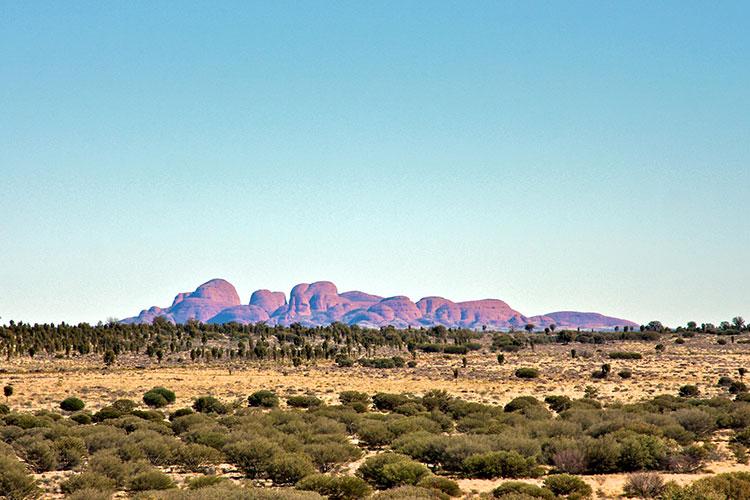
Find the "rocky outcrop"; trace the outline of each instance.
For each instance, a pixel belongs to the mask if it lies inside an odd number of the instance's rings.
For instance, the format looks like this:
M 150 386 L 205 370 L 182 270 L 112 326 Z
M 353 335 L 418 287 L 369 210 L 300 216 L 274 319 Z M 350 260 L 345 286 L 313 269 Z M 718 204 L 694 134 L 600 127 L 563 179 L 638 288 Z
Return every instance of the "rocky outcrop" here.
M 610 329 L 619 326 L 638 326 L 636 323 L 618 318 L 610 317 L 598 313 L 588 312 L 564 311 L 554 312 L 539 316 L 535 316 L 528 318 L 528 322 L 533 324 L 541 328 L 548 327 L 553 324 L 560 328 L 604 329 Z
M 193 320 L 210 323 L 224 323 L 235 322 L 245 324 L 262 322 L 284 325 L 295 323 L 314 326 L 339 322 L 366 327 L 378 327 L 390 325 L 400 328 L 442 325 L 449 328 L 490 329 L 522 328 L 531 322 L 540 329 L 554 324 L 561 328 L 613 328 L 617 326 L 636 326 L 636 323 L 595 313 L 564 311 L 537 316 L 527 317 L 510 307 L 506 302 L 496 299 L 457 302 L 441 297 L 432 296 L 423 298 L 415 303 L 405 295 L 385 298 L 359 291 L 338 292 L 336 285 L 327 281 L 299 284 L 292 289 L 288 301 L 283 293 L 263 289 L 253 292 L 248 304 L 243 305 L 234 287 L 225 280 L 214 279 L 198 287 L 193 293 L 179 293 L 169 308 L 152 307 L 122 322 L 129 323 L 149 323 L 159 316 L 178 324 Z

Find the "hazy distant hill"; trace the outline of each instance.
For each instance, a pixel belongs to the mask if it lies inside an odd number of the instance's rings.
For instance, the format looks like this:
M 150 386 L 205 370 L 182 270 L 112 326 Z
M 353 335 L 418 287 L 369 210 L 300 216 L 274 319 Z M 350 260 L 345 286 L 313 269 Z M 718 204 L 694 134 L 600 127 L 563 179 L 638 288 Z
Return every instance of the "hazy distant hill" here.
M 325 281 L 298 284 L 291 290 L 288 300 L 284 292 L 273 292 L 265 289 L 254 291 L 248 304 L 242 304 L 234 286 L 223 279 L 214 279 L 201 285 L 194 292 L 179 293 L 170 306 L 165 308 L 154 307 L 144 310 L 137 316 L 125 319 L 125 323 L 150 323 L 159 315 L 180 324 L 192 319 L 208 323 L 261 323 L 286 325 L 297 323 L 309 326 L 323 325 L 335 322 L 371 327 L 390 325 L 401 328 L 438 325 L 476 329 L 484 327 L 491 329 L 523 328 L 528 322 L 541 328 L 552 324 L 567 328 L 612 328 L 616 326 L 638 326 L 633 322 L 596 313 L 564 311 L 529 317 L 515 310 L 502 300 L 490 299 L 456 302 L 440 297 L 425 297 L 415 303 L 406 296 L 382 297 L 358 291 L 339 292 L 333 283 Z

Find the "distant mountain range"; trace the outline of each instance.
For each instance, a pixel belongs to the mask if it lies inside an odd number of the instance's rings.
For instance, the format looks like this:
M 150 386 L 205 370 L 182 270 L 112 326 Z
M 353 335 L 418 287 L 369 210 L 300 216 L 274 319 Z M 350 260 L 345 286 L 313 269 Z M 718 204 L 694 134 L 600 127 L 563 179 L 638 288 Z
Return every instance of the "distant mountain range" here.
M 382 297 L 358 291 L 339 292 L 333 283 L 325 281 L 298 284 L 291 290 L 288 301 L 284 292 L 274 292 L 263 289 L 253 292 L 248 304 L 242 304 L 235 287 L 224 279 L 214 279 L 201 285 L 193 292 L 179 293 L 169 308 L 152 307 L 143 311 L 137 316 L 125 319 L 122 323 L 150 323 L 160 315 L 175 323 L 184 323 L 192 319 L 207 323 L 222 323 L 235 322 L 245 324 L 264 322 L 270 325 L 299 323 L 308 326 L 326 325 L 335 322 L 374 328 L 390 325 L 399 328 L 443 325 L 450 328 L 489 329 L 521 329 L 530 322 L 540 329 L 554 324 L 559 328 L 610 329 L 619 326 L 637 326 L 635 322 L 588 312 L 562 311 L 528 317 L 515 310 L 502 300 L 492 299 L 458 302 L 435 296 L 423 298 L 416 303 L 404 296 Z

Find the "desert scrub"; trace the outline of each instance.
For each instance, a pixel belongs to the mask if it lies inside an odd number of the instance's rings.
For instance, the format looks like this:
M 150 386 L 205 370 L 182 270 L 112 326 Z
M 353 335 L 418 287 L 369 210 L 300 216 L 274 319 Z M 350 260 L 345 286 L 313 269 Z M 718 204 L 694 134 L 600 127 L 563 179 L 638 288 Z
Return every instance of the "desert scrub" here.
M 415 485 L 424 477 L 430 474 L 429 469 L 424 465 L 404 455 L 388 452 L 367 458 L 357 471 L 357 475 L 380 490 L 403 485 Z
M 492 491 L 492 495 L 496 498 L 533 499 L 554 500 L 555 494 L 547 488 L 540 487 L 536 485 L 518 481 L 508 481 L 503 483 Z
M 254 407 L 271 408 L 278 407 L 279 403 L 279 399 L 277 395 L 272 391 L 268 390 L 260 390 L 255 392 L 248 397 L 248 404 L 250 407 Z
M 539 370 L 535 368 L 522 367 L 515 370 L 515 376 L 518 378 L 529 379 L 538 378 L 540 374 Z
M 23 464 L 14 457 L 0 453 L 0 492 L 10 500 L 19 500 L 36 497 L 38 490 L 35 480 L 27 471 Z
M 655 473 L 650 473 L 640 473 L 630 474 L 627 478 L 622 492 L 628 497 L 647 498 L 659 498 L 661 494 L 665 491 L 665 483 L 661 476 Z
M 300 490 L 313 491 L 318 493 L 332 500 L 354 500 L 368 497 L 372 491 L 371 487 L 362 478 L 351 476 L 335 476 L 320 474 L 315 474 L 306 477 L 299 481 L 295 487 Z
M 85 407 L 85 403 L 80 399 L 76 397 L 69 397 L 60 402 L 60 407 L 62 410 L 72 412 L 80 411 Z
M 63 493 L 70 494 L 83 489 L 90 489 L 105 492 L 113 492 L 117 485 L 115 481 L 104 475 L 93 472 L 84 472 L 70 477 L 61 483 L 60 488 Z
M 193 409 L 197 412 L 204 413 L 209 413 L 224 414 L 228 412 L 226 406 L 214 397 L 210 396 L 203 396 L 196 399 L 193 405 Z
M 430 475 L 421 479 L 417 484 L 419 487 L 438 490 L 447 495 L 453 497 L 459 497 L 462 493 L 460 488 L 457 482 L 448 478 L 434 475 Z
M 152 469 L 138 473 L 131 477 L 128 483 L 128 488 L 132 491 L 163 490 L 177 487 L 174 482 L 169 476 L 157 469 Z
M 559 497 L 575 498 L 580 499 L 589 498 L 592 494 L 592 488 L 581 479 L 576 476 L 568 474 L 559 474 L 546 477 L 543 482 L 544 486 Z
M 614 351 L 609 353 L 609 359 L 630 360 L 639 360 L 643 358 L 642 354 L 637 352 L 621 351 Z
M 320 399 L 314 396 L 304 396 L 292 396 L 287 398 L 286 402 L 288 406 L 296 408 L 313 408 L 321 406 L 324 403 Z
M 463 470 L 466 475 L 470 477 L 482 479 L 509 478 L 536 477 L 540 475 L 540 471 L 534 458 L 530 457 L 525 457 L 514 451 L 495 451 L 477 455 L 473 455 L 466 458 L 463 463 Z

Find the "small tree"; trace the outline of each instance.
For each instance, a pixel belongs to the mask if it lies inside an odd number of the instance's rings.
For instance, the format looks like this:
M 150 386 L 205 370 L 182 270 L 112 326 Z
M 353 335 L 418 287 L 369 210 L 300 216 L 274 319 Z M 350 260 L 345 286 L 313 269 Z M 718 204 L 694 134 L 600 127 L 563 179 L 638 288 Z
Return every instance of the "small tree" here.
M 504 354 L 500 353 L 502 354 L 498 354 L 497 357 L 498 364 L 504 364 L 505 360 Z
M 4 386 L 3 391 L 5 398 L 6 396 L 6 402 L 9 398 L 9 397 L 13 395 L 14 390 L 13 386 L 9 384 L 9 385 Z
M 741 381 L 742 381 L 744 376 L 747 372 L 747 369 L 743 367 L 739 367 L 741 368 L 738 368 L 738 373 L 740 377 Z
M 103 361 L 105 365 L 109 367 L 110 366 L 115 363 L 116 359 L 116 356 L 113 350 L 110 349 L 105 352 L 103 356 Z
M 74 397 L 70 397 L 63 400 L 60 404 L 60 408 L 65 411 L 79 411 L 83 409 L 85 405 L 83 401 L 78 398 Z
M 535 329 L 535 325 L 533 323 L 529 323 L 524 326 L 524 327 L 526 331 L 530 333 Z

